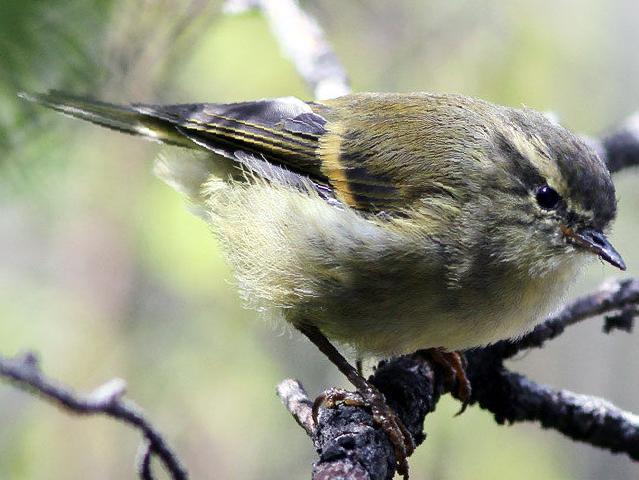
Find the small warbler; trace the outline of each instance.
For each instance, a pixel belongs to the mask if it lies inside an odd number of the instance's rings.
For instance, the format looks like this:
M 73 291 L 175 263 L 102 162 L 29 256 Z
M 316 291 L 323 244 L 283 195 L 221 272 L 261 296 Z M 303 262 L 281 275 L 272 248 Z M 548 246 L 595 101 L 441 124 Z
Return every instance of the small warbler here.
M 360 93 L 320 102 L 304 102 L 293 97 L 228 104 L 143 105 L 119 106 L 53 92 L 25 97 L 67 114 L 127 133 L 202 152 L 198 155 L 162 157 L 155 168 L 160 176 L 188 196 L 219 237 L 247 303 L 261 310 L 277 311 L 325 351 L 362 391 L 368 387 L 341 360 L 323 336 L 354 346 L 359 353 L 388 356 L 433 347 L 454 351 L 515 337 L 532 328 L 555 308 L 585 262 L 598 257 L 623 270 L 626 264 L 604 235 L 616 215 L 615 189 L 606 165 L 584 141 L 534 110 L 503 107 L 461 95 Z

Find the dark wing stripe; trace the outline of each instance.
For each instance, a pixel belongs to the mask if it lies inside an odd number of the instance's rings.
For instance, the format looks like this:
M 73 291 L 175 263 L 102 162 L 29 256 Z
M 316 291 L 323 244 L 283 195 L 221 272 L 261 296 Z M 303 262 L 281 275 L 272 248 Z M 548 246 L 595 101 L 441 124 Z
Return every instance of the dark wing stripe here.
M 368 211 L 399 210 L 406 202 L 399 189 L 385 175 L 370 171 L 366 164 L 368 152 L 346 155 L 339 152 L 334 165 L 323 165 L 318 155 L 319 138 L 326 133 L 326 120 L 321 116 L 312 112 L 291 113 L 288 103 L 274 101 L 251 104 L 209 105 L 180 105 L 173 107 L 162 107 L 158 115 L 167 121 L 175 123 L 184 134 L 206 148 L 221 150 L 235 157 L 243 164 L 248 159 L 252 170 L 257 174 L 266 178 L 276 176 L 277 168 L 284 168 L 296 175 L 302 175 L 315 182 L 327 191 L 337 193 L 340 199 L 353 207 Z M 144 112 L 153 113 L 155 107 L 139 106 Z M 272 171 L 259 161 L 273 163 L 275 167 Z M 237 157 L 238 151 L 248 152 L 250 157 Z M 297 108 L 298 104 L 293 104 L 293 111 Z
M 370 197 L 362 194 L 356 193 L 351 193 L 352 196 L 357 205 L 357 208 L 361 208 L 365 206 L 372 207 L 380 209 L 387 208 L 392 208 L 396 209 L 406 203 L 400 199 L 396 197 L 391 201 L 386 201 L 378 197 Z
M 381 175 L 373 175 L 365 166 L 359 166 L 357 167 L 345 167 L 345 173 L 347 178 L 350 183 L 369 187 L 385 187 L 397 193 L 397 190 L 388 179 Z
M 216 124 L 206 124 L 200 123 L 186 122 L 179 125 L 185 128 L 222 136 L 242 142 L 244 141 L 292 153 L 298 155 L 312 155 L 312 151 L 293 145 L 285 143 L 277 143 L 270 137 L 257 134 L 244 130 L 239 130 L 234 128 Z
M 251 102 L 239 104 L 201 104 L 165 106 L 136 105 L 135 108 L 142 113 L 155 116 L 181 127 L 182 131 L 196 131 L 198 144 L 212 149 L 219 148 L 226 150 L 232 145 L 237 150 L 245 149 L 253 153 L 263 155 L 267 159 L 279 165 L 293 169 L 298 172 L 325 182 L 327 178 L 320 172 L 320 162 L 316 153 L 318 140 L 313 136 L 313 132 L 319 132 L 324 119 L 318 115 L 303 112 L 310 107 L 298 100 L 283 99 L 279 100 Z M 290 118 L 298 122 L 299 129 L 308 134 L 304 135 L 284 130 L 284 122 Z
M 229 131 L 216 125 L 205 125 L 200 126 L 186 123 L 180 126 L 184 129 L 198 131 L 202 137 L 206 138 L 207 133 L 209 136 L 208 141 L 214 146 L 216 142 L 225 140 L 234 145 L 237 149 L 245 148 L 267 156 L 274 155 L 285 163 L 284 159 L 288 160 L 296 166 L 306 165 L 311 166 L 315 165 L 316 161 L 305 152 L 293 149 L 286 145 L 278 144 L 266 141 L 269 139 L 257 138 L 251 134 L 244 131 L 232 130 Z
M 388 179 L 383 175 L 374 175 L 364 166 L 352 166 L 356 163 L 351 159 L 348 163 L 344 162 L 344 156 L 340 155 L 337 160 L 343 165 L 337 173 L 332 169 L 324 169 L 329 175 L 331 183 L 339 191 L 350 196 L 354 207 L 358 208 L 369 207 L 372 205 L 382 205 L 389 206 L 393 204 L 403 204 L 405 200 L 399 189 Z
M 299 174 L 270 162 L 254 154 L 251 154 L 244 151 L 236 151 L 233 155 L 238 161 L 260 177 L 274 183 L 281 184 L 296 188 L 300 191 L 306 191 L 311 187 L 323 198 L 327 200 L 335 200 L 334 193 L 331 188 L 312 181 L 305 175 Z
M 287 117 L 283 111 L 278 118 L 275 108 L 267 109 L 268 105 L 274 106 L 278 105 L 278 100 L 268 101 L 249 102 L 238 104 L 207 104 L 203 106 L 195 104 L 191 105 L 155 106 L 140 104 L 132 105 L 137 111 L 179 124 L 190 122 L 206 125 L 211 123 L 209 117 L 223 121 L 214 123 L 232 122 L 242 126 L 265 132 L 274 136 L 301 144 L 313 149 L 315 148 L 320 135 L 324 133 L 324 127 L 326 120 L 322 117 L 311 112 L 299 114 L 293 117 Z M 258 109 L 258 105 L 264 112 L 263 122 L 259 123 L 240 118 L 239 114 L 251 114 L 249 118 L 259 118 L 253 110 Z M 226 112 L 237 112 L 238 117 L 214 111 L 215 107 Z M 283 129 L 273 128 L 270 126 L 276 127 L 281 125 Z M 310 139 L 311 143 L 303 141 Z
M 240 128 L 235 127 L 216 122 L 204 121 L 197 119 L 189 119 L 181 125 L 186 126 L 190 124 L 196 124 L 201 126 L 222 128 L 233 132 L 249 134 L 256 138 L 261 138 L 265 140 L 271 140 L 271 143 L 279 145 L 285 144 L 294 145 L 306 150 L 312 154 L 317 146 L 303 141 L 299 137 L 287 136 L 283 135 L 276 131 L 263 127 L 239 121 L 235 119 L 216 116 L 223 120 L 240 124 Z M 250 131 L 243 127 L 249 127 L 256 131 Z M 279 139 L 285 140 L 282 143 L 278 142 Z M 260 132 L 265 132 L 269 135 L 264 135 Z
M 208 138 L 202 137 L 200 132 L 176 126 L 176 130 L 185 137 L 204 148 L 209 149 L 228 158 L 236 160 L 249 170 L 258 176 L 270 182 L 286 185 L 305 192 L 311 186 L 324 200 L 335 205 L 342 205 L 335 197 L 334 189 L 323 182 L 311 179 L 306 173 L 298 173 L 286 167 L 265 159 L 263 155 L 257 151 L 253 153 L 245 150 L 235 150 L 236 146 L 232 144 L 225 146 L 223 142 L 216 141 L 213 146 Z
M 386 185 L 381 185 L 359 184 L 348 181 L 338 180 L 340 179 L 332 180 L 331 178 L 331 182 L 337 190 L 347 190 L 354 194 L 370 197 L 371 199 L 376 198 L 386 200 L 397 199 L 399 195 L 399 191 L 394 187 Z
M 297 142 L 303 143 L 304 138 L 295 132 L 288 133 L 286 130 L 279 130 L 271 128 L 263 124 L 259 124 L 234 117 L 231 117 L 205 110 L 204 111 L 205 114 L 211 117 L 221 119 L 221 120 L 236 123 L 245 126 L 251 127 L 285 139 L 291 140 Z M 317 140 L 318 135 L 312 135 L 306 132 L 299 132 L 301 133 L 305 133 L 313 139 Z M 284 128 L 287 122 L 292 122 L 296 119 L 284 119 Z M 188 120 L 202 122 L 200 119 L 190 119 Z

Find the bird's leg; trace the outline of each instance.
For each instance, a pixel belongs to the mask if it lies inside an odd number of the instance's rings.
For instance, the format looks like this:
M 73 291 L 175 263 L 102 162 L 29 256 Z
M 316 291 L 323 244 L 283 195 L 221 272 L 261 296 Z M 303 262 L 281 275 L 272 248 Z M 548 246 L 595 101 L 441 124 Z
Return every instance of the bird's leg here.
M 359 356 L 356 360 L 356 366 L 355 364 L 358 374 L 361 376 L 363 376 L 363 359 L 360 357 Z
M 386 403 L 384 395 L 374 386 L 367 381 L 340 353 L 316 327 L 308 326 L 297 326 L 298 330 L 303 334 L 325 354 L 328 358 L 347 378 L 357 389 L 358 396 L 342 390 L 329 390 L 318 397 L 314 403 L 313 416 L 316 422 L 319 408 L 328 406 L 333 407 L 339 404 L 343 404 L 351 406 L 361 406 L 370 409 L 374 420 L 388 436 L 394 449 L 397 465 L 397 471 L 407 479 L 408 475 L 408 463 L 407 458 L 413 453 L 415 446 L 412 436 L 397 415 Z
M 445 376 L 446 383 L 452 394 L 462 402 L 462 407 L 457 415 L 463 413 L 470 401 L 472 392 L 471 384 L 466 375 L 466 361 L 464 356 L 458 352 L 450 352 L 440 348 L 432 348 L 418 352 L 419 354 L 428 358 L 434 363 L 442 368 Z

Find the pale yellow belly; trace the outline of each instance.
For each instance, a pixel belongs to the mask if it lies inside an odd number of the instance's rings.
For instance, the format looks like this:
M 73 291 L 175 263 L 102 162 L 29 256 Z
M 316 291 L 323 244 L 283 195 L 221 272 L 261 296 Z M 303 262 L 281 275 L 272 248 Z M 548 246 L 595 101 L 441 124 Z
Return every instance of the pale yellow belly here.
M 384 295 L 379 292 L 363 297 L 359 291 L 342 297 L 351 301 L 337 308 L 329 302 L 313 315 L 316 325 L 328 335 L 355 346 L 360 352 L 378 355 L 388 355 L 410 353 L 419 349 L 441 347 L 451 350 L 460 350 L 489 344 L 504 339 L 520 336 L 542 321 L 560 305 L 568 287 L 577 273 L 579 262 L 572 262 L 570 269 L 565 264 L 544 278 L 525 278 L 494 285 L 493 290 L 484 296 L 458 289 L 447 292 L 441 288 L 430 290 L 416 291 L 414 281 L 407 284 L 398 283 Z

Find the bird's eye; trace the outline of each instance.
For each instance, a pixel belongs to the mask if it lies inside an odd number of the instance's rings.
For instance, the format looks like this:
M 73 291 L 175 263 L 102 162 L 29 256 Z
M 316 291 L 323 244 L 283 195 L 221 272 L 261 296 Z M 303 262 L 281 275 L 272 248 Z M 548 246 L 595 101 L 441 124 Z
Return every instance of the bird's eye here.
M 554 189 L 547 185 L 543 186 L 538 188 L 536 192 L 536 199 L 540 207 L 544 209 L 550 210 L 555 208 L 558 204 L 562 197 Z

